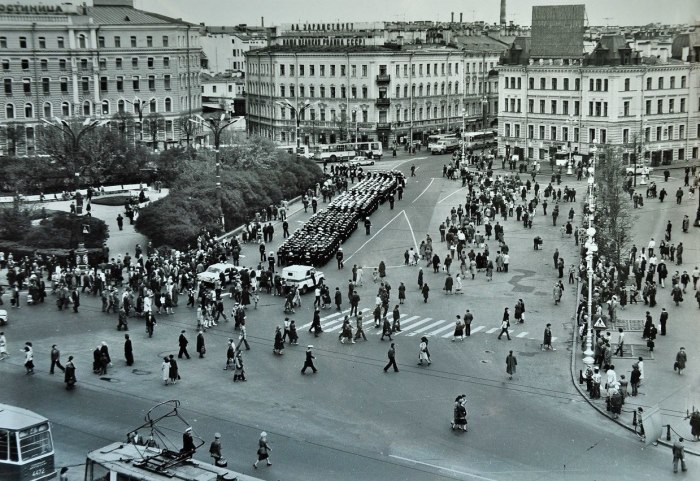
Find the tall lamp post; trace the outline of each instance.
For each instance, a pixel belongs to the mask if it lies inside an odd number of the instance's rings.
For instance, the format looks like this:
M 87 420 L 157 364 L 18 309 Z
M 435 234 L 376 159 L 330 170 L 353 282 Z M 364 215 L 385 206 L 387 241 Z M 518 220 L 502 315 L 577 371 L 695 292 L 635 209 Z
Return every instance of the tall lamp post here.
M 140 99 L 136 98 L 132 101 L 122 97 L 119 99 L 132 105 L 135 109 L 138 116 L 139 122 L 139 141 L 142 142 L 143 140 L 143 108 L 144 104 L 149 104 L 153 101 L 157 100 L 154 96 L 149 99 L 144 101 Z
M 228 127 L 240 120 L 240 117 L 226 120 L 226 114 L 222 113 L 219 117 L 211 117 L 205 118 L 200 115 L 196 115 L 197 119 L 188 119 L 192 122 L 201 126 L 209 129 L 212 133 L 214 137 L 216 168 L 216 185 L 217 199 L 219 210 L 220 220 L 222 231 L 225 231 L 225 220 L 224 216 L 220 168 L 221 163 L 219 150 L 221 137 L 222 132 Z
M 295 117 L 295 135 L 296 147 L 295 151 L 297 160 L 299 157 L 299 151 L 300 143 L 299 134 L 301 115 L 304 111 L 313 105 L 307 98 L 304 102 L 295 106 L 287 99 L 283 99 L 283 100 L 275 102 L 282 107 L 288 108 L 294 113 Z
M 353 108 L 354 121 L 355 125 L 355 155 L 359 155 L 357 151 L 358 151 L 358 139 L 359 135 L 358 120 L 358 110 L 355 108 Z
M 567 143 L 568 155 L 567 170 L 566 175 L 573 175 L 573 165 L 571 143 L 569 140 L 569 133 L 572 132 L 576 121 L 575 117 L 571 114 L 566 121 L 567 125 L 567 140 L 566 138 Z
M 593 225 L 595 210 L 595 171 L 597 152 L 597 147 L 595 143 L 591 150 L 594 158 L 593 163 L 588 169 L 588 227 L 586 231 L 587 239 L 584 245 L 587 254 L 586 257 L 588 281 L 588 295 L 587 306 L 588 314 L 587 325 L 586 348 L 583 354 L 583 363 L 590 367 L 594 364 L 593 337 L 593 291 L 594 269 L 594 257 L 598 249 L 595 239 L 596 230 Z
M 464 134 L 466 129 L 466 120 L 467 110 L 464 108 L 461 109 L 462 117 L 462 132 L 460 136 L 461 138 L 461 165 L 464 165 L 465 159 L 465 138 Z
M 85 134 L 97 127 L 103 126 L 110 122 L 110 120 L 104 120 L 87 118 L 80 124 L 81 128 L 79 130 L 75 129 L 65 120 L 54 116 L 53 121 L 43 118 L 40 120 L 46 125 L 58 130 L 62 133 L 70 138 L 70 156 L 74 166 L 74 184 L 77 189 L 77 178 L 80 174 L 76 170 L 75 163 L 80 151 L 80 143 Z

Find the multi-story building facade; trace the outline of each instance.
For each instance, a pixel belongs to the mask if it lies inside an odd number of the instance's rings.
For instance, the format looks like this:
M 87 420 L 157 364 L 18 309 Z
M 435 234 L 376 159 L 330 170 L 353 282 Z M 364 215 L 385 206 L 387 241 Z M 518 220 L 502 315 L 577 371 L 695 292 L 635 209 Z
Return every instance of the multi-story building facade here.
M 532 159 L 545 159 L 555 150 L 588 154 L 596 143 L 616 145 L 622 149 L 624 159 L 636 152 L 655 165 L 697 159 L 700 145 L 700 64 L 681 57 L 682 49 L 665 63 L 656 58 L 647 59 L 631 48 L 622 35 L 603 35 L 591 53 L 584 55 L 582 37 L 577 40 L 578 31 L 569 24 L 564 31 L 566 37 L 556 38 L 557 25 L 533 25 L 533 39 L 517 38 L 499 68 L 499 155 L 517 154 Z
M 6 154 L 29 155 L 36 153 L 36 128 L 51 128 L 41 121 L 58 118 L 85 117 L 108 119 L 119 112 L 130 112 L 134 117 L 133 129 L 140 132 L 131 134 L 136 139 L 150 140 L 150 136 L 141 133 L 143 117 L 152 112 L 159 112 L 164 118 L 157 137 L 158 144 L 177 142 L 180 136 L 176 120 L 181 112 L 196 112 L 201 110 L 201 96 L 198 77 L 200 57 L 198 26 L 133 8 L 133 0 L 93 0 L 93 7 L 63 5 L 59 6 L 16 6 L 11 13 L 6 9 L 0 16 L 0 60 L 2 64 L 3 91 L 0 100 L 0 124 L 6 128 L 0 130 L 0 149 Z M 7 133 L 10 127 L 13 132 L 20 132 L 18 141 L 8 142 Z
M 232 27 L 222 26 L 207 26 L 201 25 L 200 28 L 202 49 L 204 54 L 203 68 L 214 74 L 229 72 L 241 72 L 245 75 L 245 53 L 251 50 L 268 46 L 268 37 L 267 30 L 263 27 L 249 27 L 245 24 Z
M 245 81 L 241 73 L 235 76 L 223 74 L 211 75 L 204 72 L 200 74 L 200 78 L 202 97 L 202 107 L 203 113 L 214 112 L 218 114 L 225 113 L 228 115 L 245 116 Z
M 477 94 L 480 119 L 482 101 L 493 102 L 494 113 L 497 99 L 495 79 L 491 96 L 484 98 L 483 91 L 488 92 L 488 84 L 477 80 L 479 75 L 472 76 L 476 59 L 470 59 L 468 72 L 464 51 L 452 46 L 431 45 L 341 46 L 301 46 L 280 45 L 249 52 L 247 56 L 248 70 L 246 81 L 248 131 L 281 142 L 293 141 L 299 120 L 300 140 L 307 144 L 332 142 L 355 137 L 380 140 L 387 146 L 395 141 L 400 143 L 410 139 L 423 141 L 427 135 L 438 132 L 457 131 L 463 128 L 465 105 L 472 105 Z M 295 111 L 280 103 L 287 101 L 300 110 L 307 101 L 311 104 L 297 119 Z M 486 57 L 479 55 L 480 65 Z

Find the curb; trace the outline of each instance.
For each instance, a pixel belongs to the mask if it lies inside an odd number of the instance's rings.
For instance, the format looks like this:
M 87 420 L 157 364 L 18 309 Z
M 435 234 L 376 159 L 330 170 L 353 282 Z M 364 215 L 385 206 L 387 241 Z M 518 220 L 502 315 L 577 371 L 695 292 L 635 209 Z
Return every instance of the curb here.
M 578 335 L 576 323 L 576 317 L 574 313 L 574 328 L 572 334 L 572 352 L 570 366 L 571 381 L 575 388 L 584 400 L 600 414 L 608 420 L 613 422 L 631 432 L 636 434 L 635 430 L 631 427 L 617 419 L 612 418 L 599 406 L 592 402 L 580 386 L 577 381 L 575 372 L 576 358 L 578 354 L 578 343 L 577 339 Z M 672 443 L 664 439 L 658 438 L 654 442 L 672 449 Z M 700 457 L 700 451 L 689 449 L 686 444 L 684 452 L 688 454 Z M 579 305 L 581 295 L 580 290 L 579 282 L 577 279 L 577 289 L 576 306 Z

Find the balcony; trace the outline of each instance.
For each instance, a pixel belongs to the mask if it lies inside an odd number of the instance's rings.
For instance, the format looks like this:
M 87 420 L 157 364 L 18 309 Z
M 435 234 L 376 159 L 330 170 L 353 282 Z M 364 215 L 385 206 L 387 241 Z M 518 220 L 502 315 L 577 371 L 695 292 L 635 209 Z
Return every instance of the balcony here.
M 377 84 L 385 84 L 390 83 L 392 77 L 388 74 L 380 74 L 376 76 L 376 80 Z
M 389 107 L 391 102 L 389 98 L 377 98 L 375 103 L 377 107 Z

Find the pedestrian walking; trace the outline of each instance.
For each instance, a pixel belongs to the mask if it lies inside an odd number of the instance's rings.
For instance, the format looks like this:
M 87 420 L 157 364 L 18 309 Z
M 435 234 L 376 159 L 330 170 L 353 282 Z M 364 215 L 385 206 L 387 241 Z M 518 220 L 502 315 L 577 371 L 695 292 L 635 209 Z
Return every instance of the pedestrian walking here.
M 676 473 L 678 472 L 678 463 L 680 460 L 681 468 L 682 472 L 686 472 L 687 468 L 684 457 L 684 447 L 683 442 L 685 438 L 679 437 L 678 441 L 674 443 L 672 448 L 673 458 L 673 472 Z
M 284 343 L 282 331 L 281 326 L 277 325 L 275 330 L 273 350 L 273 354 L 282 355 L 284 350 Z
M 455 328 L 454 330 L 453 337 L 452 341 L 454 342 L 458 339 L 461 341 L 465 340 L 464 339 L 464 324 L 461 319 L 461 315 L 457 315 L 456 318 Z
M 72 390 L 77 382 L 76 375 L 76 368 L 73 361 L 74 357 L 69 355 L 64 371 L 64 381 L 66 384 L 66 390 Z
M 556 350 L 552 345 L 552 340 L 551 323 L 547 323 L 546 327 L 545 328 L 543 338 L 543 342 L 541 346 L 541 350 L 549 350 L 556 351 Z
M 218 467 L 227 467 L 227 461 L 222 457 L 221 448 L 221 434 L 217 432 L 214 436 L 214 439 L 210 445 L 209 452 L 214 461 L 214 465 Z
M 431 357 L 428 348 L 428 341 L 427 337 L 423 336 L 419 345 L 419 360 L 418 364 L 423 366 L 423 361 L 426 361 L 430 366 L 431 362 Z
M 267 466 L 271 466 L 272 464 L 269 458 L 269 454 L 272 450 L 267 440 L 267 434 L 264 430 L 260 435 L 259 442 L 258 441 L 257 460 L 253 464 L 253 466 L 256 470 L 258 467 L 258 463 L 263 460 L 265 460 Z
M 618 333 L 617 346 L 614 355 L 622 357 L 623 356 L 624 338 L 625 334 L 624 333 L 623 328 L 618 328 Z
M 164 385 L 168 385 L 168 383 L 170 379 L 170 360 L 168 356 L 163 357 L 163 362 L 161 366 L 161 378 L 164 384 Z
M 233 382 L 241 381 L 245 382 L 246 380 L 244 366 L 242 356 L 242 352 L 238 351 L 236 354 L 233 365 L 234 371 Z
M 386 366 L 385 366 L 383 370 L 386 374 L 389 368 L 393 366 L 394 372 L 399 372 L 398 366 L 397 366 L 395 358 L 396 351 L 395 348 L 395 343 L 392 342 L 389 349 L 387 354 L 389 360 Z
M 632 389 L 631 396 L 637 396 L 639 387 L 641 380 L 641 372 L 639 368 L 639 364 L 635 362 L 632 366 L 632 370 L 630 378 L 630 385 Z
M 178 358 L 182 360 L 183 354 L 189 361 L 190 357 L 190 356 L 187 350 L 188 341 L 186 337 L 185 336 L 185 330 L 181 330 L 181 333 L 178 340 L 179 346 Z
M 173 354 L 169 354 L 169 361 L 170 365 L 169 370 L 169 378 L 170 382 L 174 384 L 181 379 L 177 362 L 175 359 Z
M 315 358 L 313 354 L 313 345 L 308 345 L 305 355 L 305 361 L 302 369 L 301 370 L 301 374 L 304 375 L 307 368 L 311 368 L 314 374 L 318 372 L 318 371 L 313 362 Z
M 247 340 L 247 330 L 245 325 L 240 326 L 239 341 L 236 347 L 236 350 L 240 350 L 241 345 L 245 345 L 246 350 L 250 350 L 250 348 L 249 344 Z
M 132 342 L 130 338 L 129 334 L 125 334 L 124 351 L 125 358 L 127 366 L 131 366 L 134 364 L 134 360 Z
M 682 374 L 682 370 L 685 369 L 687 360 L 687 355 L 684 347 L 681 347 L 679 351 L 676 355 L 676 360 L 674 364 L 674 370 L 677 370 L 678 374 Z
M 54 375 L 54 368 L 57 367 L 63 372 L 65 373 L 65 367 L 61 364 L 60 359 L 60 350 L 58 349 L 56 344 L 54 344 L 51 349 L 50 356 L 51 362 L 49 374 Z
M 660 324 L 660 333 L 661 337 L 666 335 L 666 328 L 669 315 L 665 308 L 662 308 L 662 311 L 659 318 Z
M 501 325 L 501 330 L 498 336 L 499 341 L 504 333 L 507 335 L 507 340 L 511 340 L 510 336 L 509 335 L 509 325 L 510 327 L 509 318 L 509 308 L 505 308 Z
M 429 296 L 429 291 L 430 291 L 429 287 L 427 283 L 424 283 L 421 290 L 424 299 L 424 303 L 427 303 Z
M 383 341 L 385 336 L 388 336 L 390 341 L 394 341 L 393 340 L 391 336 L 392 332 L 392 328 L 390 323 L 386 315 L 383 319 L 382 328 L 382 334 L 380 340 L 381 341 Z
M 506 358 L 506 371 L 509 376 L 509 379 L 512 380 L 513 376 L 516 372 L 517 360 L 515 356 L 513 355 L 513 351 L 511 350 Z
M 464 315 L 465 335 L 470 337 L 471 333 L 471 325 L 473 321 L 473 314 L 469 311 L 471 310 L 467 309 Z
M 362 338 L 366 341 L 368 340 L 367 339 L 363 329 L 363 315 L 361 311 L 357 316 L 356 319 L 356 332 L 354 338 L 355 341 L 361 338 Z
M 199 358 L 204 358 L 204 356 L 206 352 L 205 340 L 203 334 L 203 330 L 200 329 L 197 336 L 196 341 L 196 351 L 199 355 Z
M 10 357 L 10 355 L 7 351 L 7 342 L 4 331 L 0 333 L 0 360 L 3 360 L 9 357 Z

